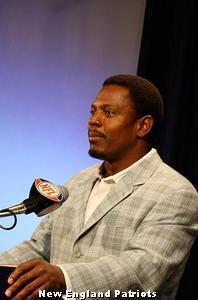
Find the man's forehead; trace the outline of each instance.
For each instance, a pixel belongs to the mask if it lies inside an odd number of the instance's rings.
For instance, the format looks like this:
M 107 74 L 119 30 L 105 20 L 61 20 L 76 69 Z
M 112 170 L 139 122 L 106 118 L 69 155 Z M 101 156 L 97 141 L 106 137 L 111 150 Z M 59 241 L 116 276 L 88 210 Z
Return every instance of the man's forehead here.
M 116 106 L 120 102 L 124 103 L 122 102 L 126 99 L 128 101 L 130 100 L 131 102 L 128 89 L 124 87 L 115 85 L 108 85 L 106 86 L 105 86 L 100 90 L 96 96 L 95 100 L 93 101 L 93 105 L 94 103 L 98 103 L 115 104 Z
M 97 95 L 102 94 L 115 94 L 125 96 L 129 96 L 129 92 L 128 88 L 123 86 L 112 84 L 110 85 L 106 85 L 101 88 Z

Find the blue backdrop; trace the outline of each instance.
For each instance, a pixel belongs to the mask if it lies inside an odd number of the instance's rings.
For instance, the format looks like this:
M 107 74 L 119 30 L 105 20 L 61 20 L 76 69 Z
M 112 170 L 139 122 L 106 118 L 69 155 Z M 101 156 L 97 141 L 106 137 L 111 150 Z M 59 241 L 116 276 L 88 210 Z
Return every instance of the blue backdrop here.
M 10 206 L 23 200 L 28 197 L 30 188 L 35 178 L 41 177 L 61 185 L 72 175 L 79 170 L 96 162 L 88 156 L 87 125 L 87 120 L 89 116 L 89 107 L 101 85 L 104 79 L 110 75 L 118 73 L 136 73 L 143 22 L 145 5 L 145 1 L 125 0 L 123 5 L 123 0 L 86 0 L 82 1 L 74 0 L 51 0 L 45 1 L 35 0 L 25 1 L 0 0 L 0 136 L 1 140 L 0 155 L 0 184 L 1 188 L 0 203 L 0 209 Z M 18 224 L 14 230 L 7 232 L 0 229 L 0 251 L 5 250 L 25 239 L 29 238 L 36 225 L 41 219 L 33 215 L 18 215 Z M 6 225 L 11 224 L 12 220 L 8 218 L 0 218 L 0 223 Z

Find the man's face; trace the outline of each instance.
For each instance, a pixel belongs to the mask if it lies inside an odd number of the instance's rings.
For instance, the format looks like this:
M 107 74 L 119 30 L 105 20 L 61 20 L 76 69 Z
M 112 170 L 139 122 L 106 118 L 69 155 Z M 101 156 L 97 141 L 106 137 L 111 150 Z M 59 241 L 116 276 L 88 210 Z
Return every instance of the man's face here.
M 101 89 L 91 107 L 91 116 L 88 125 L 88 132 L 90 145 L 89 154 L 93 157 L 105 160 L 111 162 L 127 158 L 131 155 L 134 145 L 137 141 L 137 119 L 135 111 L 133 108 L 133 104 L 130 98 L 128 89 L 124 87 L 115 85 L 107 85 Z

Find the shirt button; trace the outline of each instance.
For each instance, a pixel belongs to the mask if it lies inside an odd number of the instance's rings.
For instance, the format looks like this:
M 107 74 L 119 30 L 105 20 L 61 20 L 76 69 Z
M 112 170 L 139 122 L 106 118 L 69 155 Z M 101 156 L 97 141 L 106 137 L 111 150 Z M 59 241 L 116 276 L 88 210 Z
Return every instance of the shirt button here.
M 80 250 L 76 250 L 74 253 L 75 257 L 78 258 L 82 255 L 81 254 Z

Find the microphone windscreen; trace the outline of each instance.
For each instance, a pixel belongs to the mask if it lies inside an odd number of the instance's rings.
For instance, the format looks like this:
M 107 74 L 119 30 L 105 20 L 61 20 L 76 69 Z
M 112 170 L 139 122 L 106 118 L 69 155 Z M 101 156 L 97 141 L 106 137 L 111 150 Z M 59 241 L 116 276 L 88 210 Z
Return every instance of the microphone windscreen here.
M 29 198 L 33 198 L 31 197 L 37 198 L 37 203 L 35 208 L 34 211 L 37 215 L 38 216 L 42 216 L 53 211 L 62 205 L 64 201 L 68 198 L 69 194 L 69 193 L 66 187 L 58 185 L 56 185 L 44 179 L 38 178 L 36 178 L 32 186 L 30 191 Z

